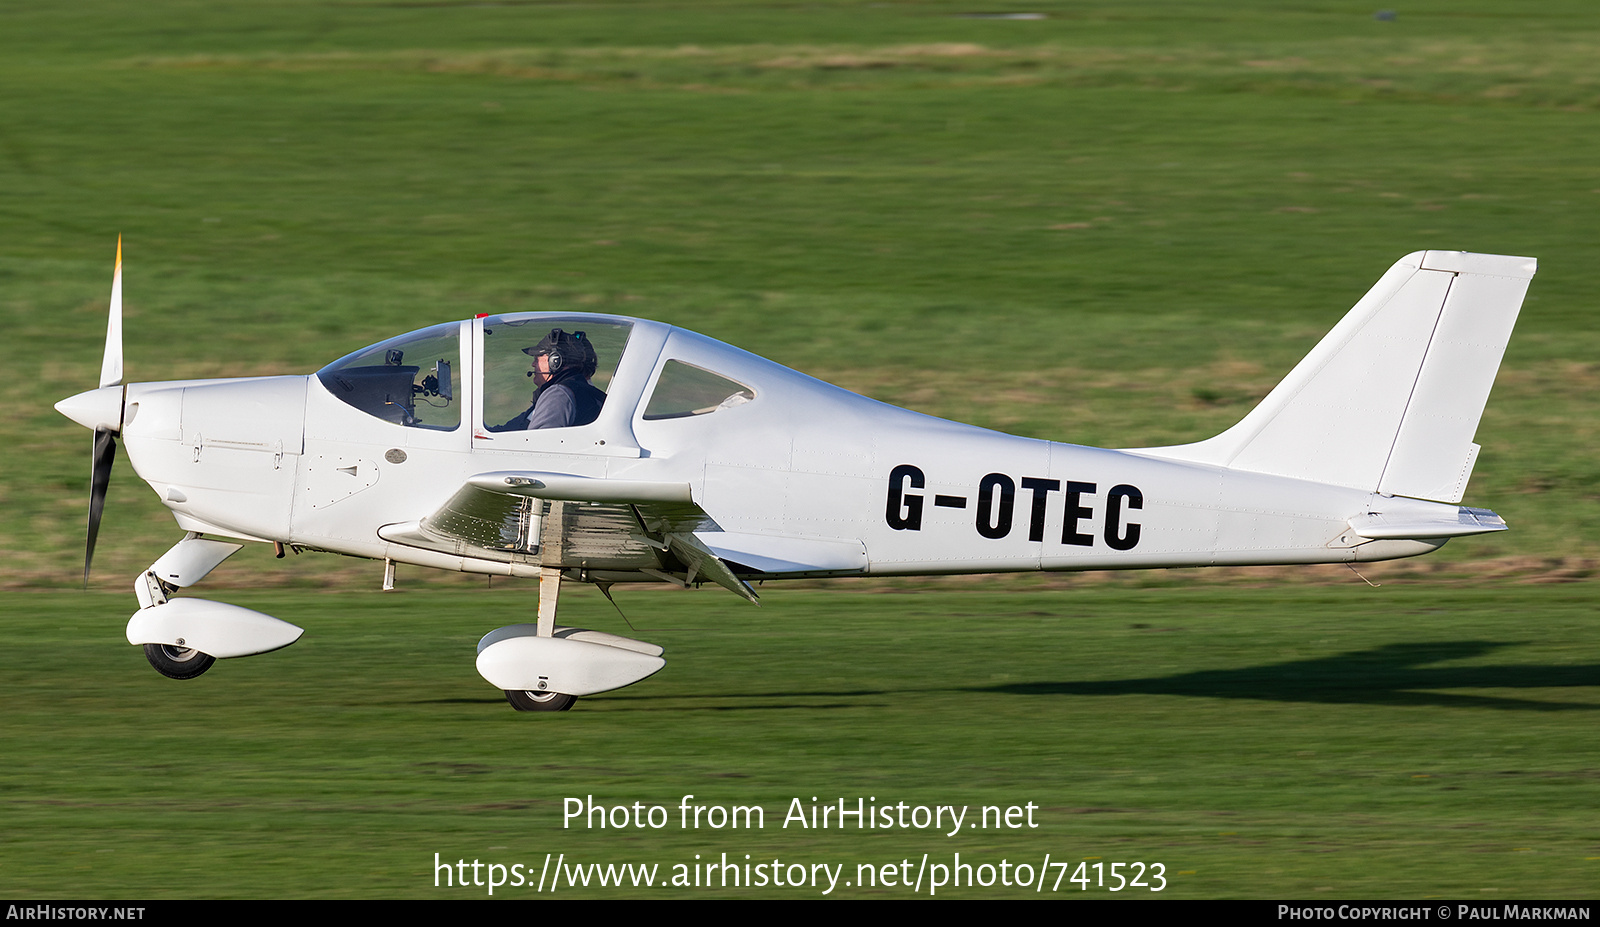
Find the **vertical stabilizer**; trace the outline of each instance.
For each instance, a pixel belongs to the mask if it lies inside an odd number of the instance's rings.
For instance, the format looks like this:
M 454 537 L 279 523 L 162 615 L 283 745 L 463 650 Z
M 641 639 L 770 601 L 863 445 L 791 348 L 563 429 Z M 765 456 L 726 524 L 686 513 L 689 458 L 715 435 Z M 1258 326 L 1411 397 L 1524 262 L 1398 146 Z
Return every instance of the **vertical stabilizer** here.
M 1398 261 L 1291 373 L 1237 425 L 1214 438 L 1191 445 L 1140 450 L 1146 454 L 1443 502 L 1460 502 L 1479 448 L 1472 441 L 1536 263 L 1532 258 L 1437 251 L 1415 252 Z

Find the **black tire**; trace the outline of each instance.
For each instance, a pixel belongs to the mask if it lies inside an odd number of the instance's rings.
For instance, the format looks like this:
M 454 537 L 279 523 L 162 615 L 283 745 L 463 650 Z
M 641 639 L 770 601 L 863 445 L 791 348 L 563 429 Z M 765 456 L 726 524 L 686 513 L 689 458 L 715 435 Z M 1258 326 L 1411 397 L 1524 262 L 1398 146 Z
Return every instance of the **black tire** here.
M 552 692 L 540 692 L 525 690 L 503 690 L 508 702 L 516 711 L 537 712 L 556 712 L 569 710 L 576 701 L 576 696 Z
M 215 657 L 190 648 L 164 644 L 144 644 L 144 651 L 148 661 L 161 675 L 174 679 L 192 679 L 205 673 L 215 662 Z

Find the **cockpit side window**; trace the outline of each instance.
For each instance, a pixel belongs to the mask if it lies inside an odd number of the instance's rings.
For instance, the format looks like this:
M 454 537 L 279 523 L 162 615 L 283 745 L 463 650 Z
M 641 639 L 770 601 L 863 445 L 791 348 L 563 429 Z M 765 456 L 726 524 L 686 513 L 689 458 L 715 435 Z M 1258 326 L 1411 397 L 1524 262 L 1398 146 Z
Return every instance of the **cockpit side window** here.
M 750 387 L 708 370 L 675 360 L 668 360 L 663 368 L 643 414 L 644 420 L 660 420 L 707 414 L 747 403 L 755 399 L 755 391 Z
M 579 426 L 592 423 L 600 413 L 632 330 L 631 323 L 593 318 L 546 316 L 530 318 L 513 316 L 490 316 L 483 320 L 484 383 L 483 428 L 490 432 L 526 431 Z
M 354 407 L 389 422 L 405 426 L 448 431 L 459 427 L 461 417 L 457 399 L 460 364 L 460 323 L 454 321 L 390 339 L 350 354 L 317 372 L 318 379 L 336 397 Z

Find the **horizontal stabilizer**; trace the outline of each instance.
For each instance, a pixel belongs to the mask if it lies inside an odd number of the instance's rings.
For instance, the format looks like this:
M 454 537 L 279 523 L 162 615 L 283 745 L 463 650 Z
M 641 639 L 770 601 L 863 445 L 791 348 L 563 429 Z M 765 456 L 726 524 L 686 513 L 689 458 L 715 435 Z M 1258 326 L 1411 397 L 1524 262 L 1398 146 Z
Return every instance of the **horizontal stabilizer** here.
M 1411 513 L 1392 515 L 1369 513 L 1348 520 L 1352 530 L 1359 536 L 1370 539 L 1399 539 L 1444 538 L 1482 534 L 1507 530 L 1508 526 L 1502 517 L 1487 509 L 1464 507 L 1458 507 L 1452 518 L 1448 512 L 1421 516 Z

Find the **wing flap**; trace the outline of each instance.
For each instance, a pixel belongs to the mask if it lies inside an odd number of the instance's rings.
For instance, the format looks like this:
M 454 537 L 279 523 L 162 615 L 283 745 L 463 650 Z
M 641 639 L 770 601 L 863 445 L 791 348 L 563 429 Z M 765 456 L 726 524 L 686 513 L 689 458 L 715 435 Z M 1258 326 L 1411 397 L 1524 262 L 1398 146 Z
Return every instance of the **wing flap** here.
M 668 543 L 670 551 L 689 567 L 687 583 L 698 577 L 706 578 L 753 603 L 759 604 L 758 596 L 748 584 L 737 577 L 725 563 L 703 543 L 690 533 L 675 533 L 668 536 Z
M 718 557 L 725 561 L 763 575 L 808 574 L 834 575 L 864 572 L 870 564 L 862 541 L 759 535 L 717 531 L 700 538 Z

